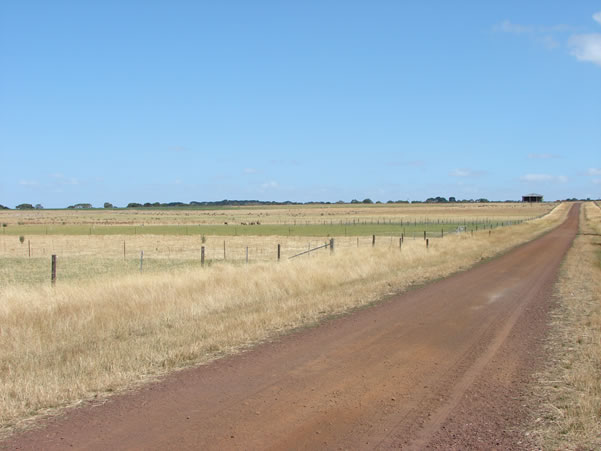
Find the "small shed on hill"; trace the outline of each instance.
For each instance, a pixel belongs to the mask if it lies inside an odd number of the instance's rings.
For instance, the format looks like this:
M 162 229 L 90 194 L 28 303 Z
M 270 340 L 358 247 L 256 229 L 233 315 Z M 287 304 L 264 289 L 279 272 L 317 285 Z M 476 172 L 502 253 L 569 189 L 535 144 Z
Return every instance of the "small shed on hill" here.
M 542 202 L 543 200 L 543 195 L 539 194 L 532 193 L 532 194 L 523 195 L 522 198 L 522 202 Z

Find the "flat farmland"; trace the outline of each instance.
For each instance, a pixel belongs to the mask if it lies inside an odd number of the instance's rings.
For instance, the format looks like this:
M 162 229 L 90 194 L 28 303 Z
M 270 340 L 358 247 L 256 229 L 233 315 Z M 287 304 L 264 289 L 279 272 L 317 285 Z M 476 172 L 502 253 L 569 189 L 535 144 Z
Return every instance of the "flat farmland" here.
M 116 214 L 138 215 L 138 211 L 71 211 L 1 212 L 6 231 L 0 237 L 0 433 L 5 435 L 27 427 L 31 420 L 85 400 L 102 399 L 181 369 L 233 354 L 286 333 L 377 302 L 409 288 L 464 270 L 550 231 L 566 220 L 570 204 L 532 206 L 492 204 L 486 205 L 418 207 L 413 216 L 407 212 L 413 206 L 358 206 L 356 212 L 395 208 L 404 214 L 388 218 L 398 227 L 390 234 L 367 233 L 359 236 L 335 236 L 335 252 L 325 248 L 293 259 L 287 257 L 325 243 L 329 236 L 253 236 L 141 234 L 13 234 L 8 231 L 21 227 L 64 226 L 82 227 L 74 218 L 111 218 Z M 58 255 L 58 279 L 55 287 L 50 286 L 50 254 Z M 412 220 L 417 233 L 407 233 L 401 243 L 400 221 Z M 418 227 L 436 222 L 436 229 L 427 232 L 429 247 Z M 455 218 L 452 233 L 440 233 L 438 221 L 450 223 Z M 167 211 L 167 215 L 204 214 L 208 212 Z M 320 216 L 310 207 L 300 211 L 317 220 Z M 365 227 L 371 219 L 377 225 L 377 214 L 365 215 Z M 201 267 L 200 250 L 205 246 L 206 262 Z M 429 208 L 450 214 L 425 215 Z M 277 244 L 281 244 L 281 262 L 276 261 Z M 269 210 L 246 209 L 256 216 Z M 351 216 L 340 216 L 338 220 L 352 222 Z M 62 224 L 70 214 L 73 223 Z M 140 269 L 141 251 L 145 255 Z M 155 215 L 163 212 L 143 211 Z
M 241 235 L 322 236 L 367 235 L 397 231 L 400 225 L 409 228 L 413 226 L 437 228 L 441 224 L 450 228 L 470 224 L 499 224 L 533 219 L 550 211 L 556 204 L 545 203 L 533 204 L 511 203 L 453 203 L 449 204 L 349 204 L 257 207 L 227 207 L 211 209 L 199 208 L 131 209 L 47 210 L 0 211 L 3 235 L 37 234 L 98 235 L 116 234 L 123 235 L 147 234 L 180 235 L 190 234 L 232 236 Z
M 48 283 L 50 255 L 57 255 L 59 260 L 58 276 L 61 281 L 84 280 L 105 276 L 112 277 L 140 272 L 153 273 L 199 268 L 201 251 L 204 247 L 206 264 L 238 264 L 276 261 L 279 244 L 281 261 L 322 245 L 334 238 L 337 251 L 372 248 L 398 248 L 401 236 L 407 250 L 412 245 L 423 246 L 424 234 L 430 240 L 460 233 L 472 234 L 503 227 L 510 227 L 550 212 L 557 204 L 490 203 L 486 204 L 383 204 L 283 206 L 206 209 L 169 209 L 0 211 L 1 232 L 0 237 L 0 285 Z M 304 259 L 313 259 L 330 252 L 325 248 L 300 257 Z

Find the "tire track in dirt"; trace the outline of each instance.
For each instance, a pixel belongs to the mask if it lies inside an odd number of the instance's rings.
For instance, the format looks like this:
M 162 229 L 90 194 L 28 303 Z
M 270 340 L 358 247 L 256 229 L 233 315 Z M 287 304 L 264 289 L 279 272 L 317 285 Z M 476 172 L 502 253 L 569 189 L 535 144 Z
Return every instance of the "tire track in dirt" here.
M 325 449 L 337 448 L 368 449 L 378 448 L 497 449 L 523 449 L 520 423 L 525 417 L 523 390 L 540 357 L 552 288 L 560 263 L 578 229 L 578 207 L 573 207 L 563 225 L 540 238 L 465 272 L 394 297 L 377 305 L 328 322 L 316 328 L 300 331 L 263 345 L 241 355 L 225 358 L 205 366 L 182 371 L 134 392 L 112 398 L 104 404 L 70 410 L 63 416 L 49 419 L 39 428 L 14 437 L 0 446 L 9 449 Z

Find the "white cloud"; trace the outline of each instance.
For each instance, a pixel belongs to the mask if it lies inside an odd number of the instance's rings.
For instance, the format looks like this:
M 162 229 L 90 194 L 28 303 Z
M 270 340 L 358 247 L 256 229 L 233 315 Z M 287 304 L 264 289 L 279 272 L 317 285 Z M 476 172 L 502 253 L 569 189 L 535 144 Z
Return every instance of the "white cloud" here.
M 271 181 L 261 184 L 261 188 L 264 189 L 274 189 L 279 187 L 279 184 L 275 181 Z
M 512 23 L 508 20 L 504 20 L 501 24 L 498 24 L 493 27 L 493 30 L 508 33 L 517 34 L 530 33 L 534 32 L 534 26 L 516 24 Z
M 593 184 L 600 185 L 601 185 L 601 179 L 594 179 L 592 180 Z
M 559 158 L 559 155 L 554 154 L 550 153 L 530 153 L 527 158 L 534 159 L 550 159 Z
M 594 176 L 600 176 L 601 174 L 601 169 L 599 168 L 589 168 L 587 172 L 587 175 Z
M 601 11 L 600 11 L 592 15 L 594 20 L 600 24 L 601 24 Z
M 246 174 L 253 174 L 258 172 L 257 169 L 253 168 L 244 168 L 243 171 Z
M 591 62 L 597 65 L 601 66 L 601 34 L 597 33 L 593 33 L 589 34 L 574 35 L 569 38 L 568 45 L 572 48 L 570 53 L 580 61 Z
M 504 20 L 504 21 L 493 26 L 493 31 L 515 34 L 542 34 L 571 32 L 578 30 L 575 27 L 564 24 L 559 24 L 548 26 L 526 25 L 513 23 L 508 20 Z
M 527 174 L 520 177 L 520 180 L 527 182 L 554 182 L 565 183 L 568 181 L 568 177 L 563 175 L 557 176 L 546 174 Z
M 560 43 L 550 35 L 545 35 L 539 39 L 539 42 L 543 44 L 546 48 L 551 50 L 556 48 L 560 46 Z
M 449 174 L 456 177 L 466 177 L 470 175 L 469 171 L 461 169 L 456 169 Z
M 485 172 L 483 171 L 478 171 L 462 168 L 464 169 L 456 169 L 450 172 L 450 175 L 454 177 L 476 177 L 485 174 Z
M 387 164 L 390 166 L 403 166 L 418 167 L 422 167 L 426 165 L 425 161 L 421 160 L 411 160 L 407 161 L 389 161 Z
M 180 153 L 187 152 L 189 149 L 187 147 L 179 145 L 174 145 L 170 146 L 166 149 L 170 152 L 176 153 Z
M 59 173 L 56 173 L 49 175 L 54 179 L 54 183 L 58 185 L 79 185 L 80 183 L 78 179 L 77 178 L 69 177 L 65 177 L 63 174 Z
M 40 184 L 36 181 L 30 180 L 21 180 L 17 183 L 22 186 L 36 186 Z
M 546 174 L 527 174 L 521 177 L 522 182 L 523 181 L 532 182 L 549 181 L 553 179 L 553 176 Z

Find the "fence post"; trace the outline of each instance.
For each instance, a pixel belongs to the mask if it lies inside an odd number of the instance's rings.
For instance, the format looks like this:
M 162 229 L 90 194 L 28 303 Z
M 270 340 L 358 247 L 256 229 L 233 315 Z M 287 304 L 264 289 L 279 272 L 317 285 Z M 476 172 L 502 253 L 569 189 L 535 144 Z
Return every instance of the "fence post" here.
M 246 248 L 246 264 L 248 264 L 248 245 Z
M 223 246 L 223 250 L 224 260 L 226 260 L 226 242 L 224 239 Z
M 444 229 L 441 229 L 441 238 L 444 237 Z
M 140 256 L 140 270 L 142 273 L 143 269 L 143 260 L 144 252 L 142 249 Z
M 427 239 L 426 232 L 424 229 L 424 240 L 426 240 Z
M 429 239 L 426 239 L 426 247 L 428 250 L 429 246 Z
M 331 238 L 330 241 L 330 253 L 333 254 L 334 252 L 334 238 Z
M 31 256 L 31 249 L 30 240 L 28 240 L 28 255 L 30 259 Z
M 399 238 L 399 249 L 403 248 L 402 247 L 402 238 L 403 237 Z
M 53 254 L 51 257 L 51 285 L 55 287 L 56 281 L 57 258 L 56 255 Z
M 277 258 L 278 262 L 280 261 L 281 253 L 281 246 L 278 242 L 277 249 Z
M 205 247 L 203 246 L 201 246 L 201 266 L 204 266 L 205 260 Z
M 376 236 L 374 235 L 372 235 L 372 247 L 376 246 L 375 245 L 376 240 Z

